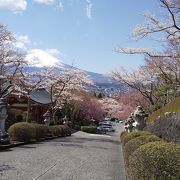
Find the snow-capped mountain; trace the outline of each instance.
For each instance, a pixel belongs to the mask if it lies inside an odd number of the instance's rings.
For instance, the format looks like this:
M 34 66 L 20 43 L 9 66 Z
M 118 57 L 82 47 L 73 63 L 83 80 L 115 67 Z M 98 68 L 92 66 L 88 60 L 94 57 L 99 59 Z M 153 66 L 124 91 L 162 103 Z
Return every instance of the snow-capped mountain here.
M 51 53 L 50 52 L 39 49 L 34 49 L 30 50 L 26 56 L 27 61 L 33 65 L 31 66 L 40 67 L 48 66 L 50 67 L 55 66 L 58 62 L 58 65 L 63 67 L 64 65 L 61 60 Z
M 38 49 L 33 49 L 27 54 L 26 59 L 32 64 L 29 68 L 28 66 L 28 71 L 37 71 L 41 69 L 45 66 L 52 67 L 57 65 L 58 62 L 58 67 L 61 69 L 67 68 L 71 68 L 72 66 L 65 64 L 61 61 L 59 57 L 56 56 L 50 52 Z M 124 86 L 106 75 L 92 72 L 88 71 L 84 71 L 95 84 L 97 88 L 93 88 L 89 90 L 97 93 L 110 94 L 116 92 L 117 95 L 120 92 L 124 91 Z

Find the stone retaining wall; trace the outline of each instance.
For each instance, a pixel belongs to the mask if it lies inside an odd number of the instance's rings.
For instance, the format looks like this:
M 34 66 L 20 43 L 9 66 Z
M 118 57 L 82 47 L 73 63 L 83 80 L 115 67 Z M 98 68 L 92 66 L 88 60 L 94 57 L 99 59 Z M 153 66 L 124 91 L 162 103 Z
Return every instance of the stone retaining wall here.
M 171 112 L 173 113 L 166 112 L 164 116 L 161 116 L 152 124 L 147 125 L 144 129 L 145 131 L 149 131 L 156 135 L 157 136 L 165 140 L 176 143 L 180 143 L 180 111 L 179 113 Z

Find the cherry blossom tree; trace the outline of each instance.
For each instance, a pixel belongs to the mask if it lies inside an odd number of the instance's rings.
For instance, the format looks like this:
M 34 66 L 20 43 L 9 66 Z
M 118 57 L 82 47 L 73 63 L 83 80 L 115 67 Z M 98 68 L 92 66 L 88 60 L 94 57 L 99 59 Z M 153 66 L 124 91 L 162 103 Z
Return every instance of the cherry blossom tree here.
M 101 103 L 99 103 L 97 99 L 89 93 L 83 90 L 79 91 L 77 91 L 75 96 L 73 96 L 69 102 L 63 107 L 66 109 L 66 113 L 73 125 L 86 125 L 91 123 L 91 119 L 92 120 L 97 122 L 104 118 L 104 111 Z
M 179 0 L 159 0 L 160 4 L 160 6 L 166 13 L 166 15 L 165 15 L 160 18 L 157 17 L 151 13 L 145 13 L 141 14 L 145 17 L 146 20 L 145 23 L 136 26 L 132 32 L 132 39 L 137 41 L 143 38 L 147 38 L 149 37 L 159 42 L 164 45 L 165 44 L 175 42 L 178 46 L 180 43 L 180 13 L 180 5 Z M 114 50 L 119 53 L 134 54 L 142 54 L 147 55 L 151 57 L 167 57 L 180 58 L 180 56 L 179 51 L 167 51 L 157 52 L 153 49 L 149 48 L 133 48 L 123 47 L 119 47 Z M 157 36 L 158 35 L 163 38 L 156 38 L 152 37 L 153 35 Z
M 127 119 L 130 115 L 135 109 L 136 107 L 140 105 L 141 106 L 145 108 L 146 110 L 147 105 L 148 105 L 146 101 L 139 92 L 133 89 L 129 90 L 121 94 L 117 97 L 117 101 L 121 104 L 122 109 L 116 114 L 116 118 L 117 117 L 121 119 Z
M 139 48 L 119 47 L 114 50 L 119 53 L 132 54 L 140 54 L 144 55 L 145 60 L 145 64 L 137 70 L 132 70 L 130 73 L 126 70 L 114 70 L 111 75 L 116 79 L 127 84 L 130 88 L 134 89 L 140 93 L 149 103 L 150 109 L 156 109 L 165 104 L 170 100 L 169 94 L 173 95 L 174 97 L 179 96 L 180 88 L 179 80 L 180 80 L 179 70 L 180 58 L 180 13 L 180 4 L 179 0 L 159 0 L 161 8 L 165 14 L 161 16 L 156 16 L 151 13 L 142 13 L 146 20 L 143 24 L 137 25 L 132 32 L 131 36 L 133 40 L 137 41 L 145 38 L 149 38 L 159 42 L 163 49 L 162 51 L 157 51 L 151 48 Z
M 0 87 L 0 93 L 2 97 L 2 94 L 7 94 L 7 92 L 10 86 L 12 87 L 12 85 L 11 85 L 17 77 L 17 74 L 20 73 L 24 65 L 28 64 L 27 63 L 24 58 L 24 53 L 15 47 L 14 44 L 16 41 L 13 35 L 7 28 L 7 27 L 2 24 L 0 24 L 0 80 L 1 78 Z
M 157 87 L 157 93 L 159 93 L 159 96 L 164 96 L 165 104 L 170 101 L 173 97 L 176 97 L 180 95 L 180 59 L 176 58 L 169 58 L 165 57 L 151 58 L 147 57 L 145 60 L 146 65 L 147 63 L 148 68 L 152 69 L 156 72 L 159 83 L 159 87 Z M 171 93 L 171 97 L 170 95 Z
M 52 101 L 51 108 L 53 117 L 55 117 L 57 110 L 62 108 L 64 104 L 72 98 L 74 93 L 75 92 L 79 90 L 83 89 L 87 86 L 93 85 L 92 81 L 91 81 L 83 71 L 75 68 L 74 67 L 70 68 L 61 69 L 56 66 L 50 71 L 46 71 L 49 73 L 44 75 L 45 79 L 45 80 L 43 83 L 44 87 L 50 92 L 51 98 L 51 103 Z
M 104 97 L 106 98 L 99 99 L 100 104 L 101 103 L 107 117 L 114 117 L 114 115 L 118 113 L 120 111 L 122 111 L 122 107 L 121 105 L 116 99 L 108 97 Z
M 139 92 L 147 101 L 148 102 L 150 107 L 153 106 L 160 100 L 158 96 L 156 95 L 155 90 L 159 85 L 160 81 L 158 81 L 158 79 L 157 72 L 145 65 L 143 66 L 141 66 L 138 70 L 130 71 L 124 70 L 122 69 L 121 71 L 115 70 L 110 73 L 112 73 L 112 77 L 116 80 L 124 83 L 130 87 L 130 88 L 135 90 Z

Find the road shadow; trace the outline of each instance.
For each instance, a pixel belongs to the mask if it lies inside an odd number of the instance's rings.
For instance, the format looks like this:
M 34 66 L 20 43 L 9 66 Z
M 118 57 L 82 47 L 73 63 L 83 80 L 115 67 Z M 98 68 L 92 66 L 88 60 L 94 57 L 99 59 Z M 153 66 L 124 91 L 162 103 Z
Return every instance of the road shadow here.
M 0 149 L 0 153 L 3 152 L 8 152 L 12 151 L 12 149 L 6 148 L 2 149 Z
M 89 138 L 91 137 L 86 138 L 80 137 L 72 137 L 74 138 L 70 138 L 56 139 L 53 141 L 58 142 L 70 142 L 83 143 L 88 141 L 93 142 L 91 141 L 96 142 L 102 142 L 107 143 L 105 142 L 115 144 L 117 145 L 120 144 L 120 141 L 111 139 L 95 138 Z
M 71 134 L 73 134 L 79 131 L 75 129 L 71 129 L 70 132 L 71 130 Z
M 15 167 L 7 165 L 2 164 L 4 165 L 0 165 L 0 175 L 3 175 L 3 172 L 6 171 L 11 170 L 15 170 Z
M 25 145 L 23 146 L 19 146 L 19 148 L 24 149 L 35 149 L 37 147 L 33 146 L 29 146 Z
M 69 141 L 68 142 L 66 141 L 62 142 L 58 141 L 60 142 L 52 142 L 51 145 L 54 146 L 61 146 L 68 147 L 77 148 L 81 148 L 85 149 L 94 148 L 104 150 L 114 149 L 113 148 L 107 147 L 98 146 L 97 144 L 97 146 L 93 145 L 88 145 L 83 143 L 85 142 L 79 141 L 71 141 L 73 142 Z
M 93 142 L 91 141 L 96 142 L 100 142 L 107 143 L 105 142 L 115 144 L 117 145 L 121 143 L 117 140 L 110 139 L 96 138 L 78 138 L 77 137 L 78 141 L 82 141 L 82 142 L 86 141 L 87 142 L 88 141 Z

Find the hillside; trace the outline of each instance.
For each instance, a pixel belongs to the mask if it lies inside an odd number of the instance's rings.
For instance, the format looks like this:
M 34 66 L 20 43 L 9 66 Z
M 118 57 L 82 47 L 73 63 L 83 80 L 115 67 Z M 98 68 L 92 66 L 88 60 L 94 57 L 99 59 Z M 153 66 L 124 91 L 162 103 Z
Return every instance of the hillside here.
M 171 102 L 166 105 L 162 108 L 152 113 L 148 118 L 147 122 L 148 122 L 150 123 L 155 121 L 158 117 L 163 115 L 167 112 L 180 112 L 180 97 L 177 98 Z

